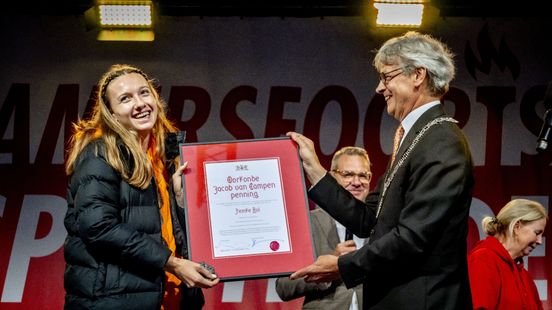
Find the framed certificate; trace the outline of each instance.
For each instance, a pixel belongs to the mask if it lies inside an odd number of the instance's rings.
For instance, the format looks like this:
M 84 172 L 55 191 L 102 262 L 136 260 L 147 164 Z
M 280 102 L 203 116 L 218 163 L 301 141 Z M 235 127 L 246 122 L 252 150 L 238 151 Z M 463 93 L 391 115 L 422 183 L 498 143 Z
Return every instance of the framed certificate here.
M 197 262 L 203 261 L 213 266 L 219 278 L 224 281 L 274 277 L 287 275 L 315 261 L 311 233 L 309 211 L 301 163 L 295 143 L 289 137 L 209 143 L 194 143 L 180 145 L 181 160 L 189 162 L 183 176 L 183 185 L 185 193 L 186 226 L 188 242 L 189 258 Z

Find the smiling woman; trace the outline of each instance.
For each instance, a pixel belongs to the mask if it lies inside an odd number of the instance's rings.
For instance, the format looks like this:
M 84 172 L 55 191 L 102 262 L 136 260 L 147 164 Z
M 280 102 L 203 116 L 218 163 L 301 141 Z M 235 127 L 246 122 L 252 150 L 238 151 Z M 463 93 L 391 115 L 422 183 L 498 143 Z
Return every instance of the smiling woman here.
M 65 226 L 68 233 L 64 248 L 66 266 L 64 278 L 66 309 L 96 308 L 101 309 L 178 309 L 185 307 L 189 309 L 200 309 L 204 303 L 202 292 L 199 288 L 209 288 L 220 282 L 217 277 L 199 264 L 188 260 L 183 226 L 184 212 L 178 205 L 178 195 L 182 187 L 181 175 L 185 165 L 177 167 L 175 158 L 178 152 L 170 152 L 179 141 L 171 139 L 178 130 L 166 117 L 165 106 L 147 75 L 139 69 L 128 65 L 115 65 L 100 79 L 98 94 L 91 116 L 74 124 L 75 132 L 71 138 L 66 165 L 66 172 L 70 179 L 67 193 L 68 209 L 65 219 Z
M 487 217 L 483 219 L 482 224 L 484 230 L 490 236 L 478 243 L 469 255 L 468 259 L 470 283 L 474 309 L 543 309 L 535 284 L 530 275 L 524 267 L 522 258 L 530 254 L 532 250 L 542 243 L 542 238 L 548 217 L 545 209 L 540 203 L 525 199 L 516 199 L 511 201 L 502 208 L 496 217 Z

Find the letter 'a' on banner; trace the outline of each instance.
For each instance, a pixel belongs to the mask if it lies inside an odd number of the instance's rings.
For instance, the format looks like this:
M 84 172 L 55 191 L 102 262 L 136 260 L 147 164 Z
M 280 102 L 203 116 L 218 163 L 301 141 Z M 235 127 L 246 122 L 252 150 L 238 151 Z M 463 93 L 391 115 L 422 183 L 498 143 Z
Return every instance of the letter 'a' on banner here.
M 198 262 L 205 262 L 214 267 L 216 275 L 223 281 L 227 281 L 286 276 L 301 268 L 313 263 L 314 255 L 306 188 L 301 162 L 296 144 L 289 137 L 243 140 L 221 142 L 180 144 L 181 161 L 189 163 L 183 175 L 183 186 L 185 202 L 186 225 L 189 259 Z

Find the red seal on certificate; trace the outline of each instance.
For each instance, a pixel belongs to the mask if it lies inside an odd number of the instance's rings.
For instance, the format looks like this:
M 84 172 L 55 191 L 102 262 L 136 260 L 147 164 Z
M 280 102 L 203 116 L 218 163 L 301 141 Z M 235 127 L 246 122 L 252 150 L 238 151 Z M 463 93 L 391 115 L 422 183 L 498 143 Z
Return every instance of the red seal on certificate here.
M 280 245 L 277 241 L 274 241 L 270 242 L 270 249 L 273 251 L 277 251 L 279 249 Z

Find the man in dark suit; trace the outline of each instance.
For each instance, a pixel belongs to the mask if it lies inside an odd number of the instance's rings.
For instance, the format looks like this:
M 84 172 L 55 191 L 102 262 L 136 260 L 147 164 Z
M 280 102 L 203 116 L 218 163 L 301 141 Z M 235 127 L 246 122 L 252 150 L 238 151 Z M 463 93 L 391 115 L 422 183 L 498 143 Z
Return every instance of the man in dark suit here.
M 446 92 L 455 73 L 452 54 L 443 43 L 429 36 L 413 32 L 386 41 L 375 56 L 374 65 L 380 74 L 380 81 L 375 91 L 385 97 L 388 113 L 400 122 L 404 135 L 396 137 L 397 145 L 387 170 L 375 189 L 368 197 L 365 205 L 353 197 L 330 177 L 319 163 L 311 140 L 295 132 L 287 133 L 299 146 L 305 172 L 313 186 L 309 191 L 310 198 L 357 235 L 369 237 L 369 244 L 356 251 L 340 256 L 320 255 L 315 262 L 291 275 L 292 279 L 303 278 L 308 282 L 324 282 L 340 278 L 349 288 L 363 282 L 364 294 L 363 309 L 471 309 L 471 298 L 467 271 L 466 244 L 469 210 L 474 182 L 471 154 L 466 139 L 454 120 L 445 115 L 440 99 Z
M 276 279 L 276 291 L 282 300 L 286 301 L 305 296 L 302 309 L 332 309 L 357 310 L 362 308 L 362 285 L 358 285 L 348 290 L 340 279 L 331 282 L 317 283 L 306 283 L 303 279 L 291 280 L 286 277 Z M 347 146 L 337 151 L 332 158 L 330 174 L 335 178 L 337 182 L 357 199 L 361 201 L 365 200 L 369 192 L 371 177 L 370 160 L 365 149 L 358 147 Z M 336 221 L 326 212 L 320 208 L 316 208 L 310 211 L 314 248 L 317 255 L 329 254 L 340 255 L 353 251 L 363 246 L 366 240 L 353 235 L 343 225 Z

